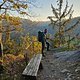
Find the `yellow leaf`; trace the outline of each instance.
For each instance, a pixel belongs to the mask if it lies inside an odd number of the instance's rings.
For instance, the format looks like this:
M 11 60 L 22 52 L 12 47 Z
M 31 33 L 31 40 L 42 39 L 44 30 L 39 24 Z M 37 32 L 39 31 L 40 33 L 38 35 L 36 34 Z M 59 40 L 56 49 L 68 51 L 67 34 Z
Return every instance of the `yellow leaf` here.
M 25 12 L 20 12 L 20 14 L 28 14 Z
M 18 8 L 16 4 L 14 4 L 13 7 L 15 9 L 17 9 Z
M 28 9 L 28 5 L 27 4 L 25 5 L 21 5 L 21 7 L 26 9 L 27 7 Z

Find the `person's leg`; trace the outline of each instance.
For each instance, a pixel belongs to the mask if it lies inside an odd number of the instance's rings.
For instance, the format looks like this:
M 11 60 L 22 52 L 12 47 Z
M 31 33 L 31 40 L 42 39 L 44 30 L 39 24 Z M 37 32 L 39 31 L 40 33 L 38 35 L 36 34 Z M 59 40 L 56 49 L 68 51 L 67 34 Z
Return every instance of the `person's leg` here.
M 46 43 L 47 47 L 47 51 L 49 51 L 49 47 L 50 45 L 47 41 Z
M 44 57 L 44 51 L 43 53 L 45 46 L 44 42 L 42 42 L 42 43 L 42 54 Z
M 0 64 L 0 74 L 3 73 L 3 66 L 4 65 Z
M 0 57 L 2 57 L 2 53 L 1 44 L 0 45 Z
M 42 45 L 42 53 L 43 55 L 43 50 L 44 50 L 43 46 L 43 42 Z

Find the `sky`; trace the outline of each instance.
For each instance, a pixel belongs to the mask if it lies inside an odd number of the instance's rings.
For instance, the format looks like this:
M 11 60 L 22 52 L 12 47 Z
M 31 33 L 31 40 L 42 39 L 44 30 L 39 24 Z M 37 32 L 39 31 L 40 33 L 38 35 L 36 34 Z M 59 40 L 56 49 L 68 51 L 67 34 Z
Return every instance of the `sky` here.
M 31 17 L 28 17 L 28 16 L 21 16 L 25 18 L 27 18 L 33 20 L 33 21 L 47 21 L 48 19 L 47 18 L 48 16 L 54 15 L 52 14 L 51 4 L 53 4 L 54 7 L 56 7 L 56 0 L 28 0 L 28 1 L 31 1 L 32 4 L 29 4 L 29 9 L 28 9 L 28 12 L 31 15 Z M 69 3 L 69 6 L 71 6 L 71 4 L 73 4 L 73 10 L 74 10 L 73 17 L 77 17 L 77 16 L 80 16 L 80 0 L 68 0 Z M 64 1 L 64 5 L 63 6 L 65 5 L 65 2 L 66 0 L 63 0 Z M 0 0 L 0 2 L 3 0 Z M 14 12 L 13 14 L 15 14 Z M 33 4 L 33 5 L 32 5 Z
M 51 5 L 52 3 L 55 8 L 56 6 L 56 0 L 35 0 L 35 3 L 34 4 L 38 7 L 40 8 L 37 8 L 33 6 L 31 9 L 32 14 L 34 17 L 32 17 L 32 20 L 45 21 L 49 20 L 46 18 L 51 15 L 53 15 L 52 12 Z M 80 0 L 68 0 L 69 5 L 70 7 L 73 3 L 73 11 L 74 9 L 73 17 L 75 17 L 80 16 Z M 62 0 L 64 1 L 64 5 L 63 6 L 65 5 L 66 0 Z M 36 16 L 34 16 L 34 15 L 35 15 Z

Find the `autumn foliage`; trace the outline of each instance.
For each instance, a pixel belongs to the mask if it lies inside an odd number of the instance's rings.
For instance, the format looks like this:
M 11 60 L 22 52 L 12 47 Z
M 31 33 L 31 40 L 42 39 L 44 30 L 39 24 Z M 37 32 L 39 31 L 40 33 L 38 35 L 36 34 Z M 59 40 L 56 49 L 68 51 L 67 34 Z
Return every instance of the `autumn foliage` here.
M 3 65 L 3 69 L 4 67 L 3 72 L 1 77 L 0 75 L 0 80 L 19 80 L 22 71 L 26 65 L 26 61 L 27 62 L 31 59 L 34 54 L 42 53 L 41 52 L 41 43 L 36 40 L 38 39 L 34 36 L 29 36 L 29 34 L 26 34 L 24 37 L 23 35 L 17 36 L 19 37 L 13 39 L 11 36 L 12 32 L 15 33 L 16 33 L 16 35 L 15 34 L 15 38 L 16 36 L 18 32 L 18 34 L 23 34 L 23 30 L 24 30 L 21 25 L 22 23 L 21 24 L 21 20 L 20 16 L 14 17 L 16 16 L 12 13 L 15 13 L 21 15 L 28 15 L 27 11 L 28 5 L 27 0 L 3 0 L 0 4 L 0 43 L 4 44 L 3 45 L 3 55 L 1 59 L 0 57 L 0 65 Z M 17 41 L 18 39 L 18 43 Z

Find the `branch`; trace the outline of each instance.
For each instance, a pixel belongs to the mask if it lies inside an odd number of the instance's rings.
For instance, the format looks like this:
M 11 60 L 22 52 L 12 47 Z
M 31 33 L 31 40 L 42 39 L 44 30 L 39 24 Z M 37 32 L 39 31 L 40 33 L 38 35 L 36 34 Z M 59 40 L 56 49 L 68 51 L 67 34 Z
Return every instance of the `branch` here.
M 73 18 L 72 17 L 72 13 L 73 15 L 74 9 L 70 14 L 69 19 Z
M 6 1 L 5 1 L 0 5 L 0 9 L 1 9 L 1 5 L 2 7 L 4 5 Z
M 13 30 L 4 31 L 0 31 L 0 33 L 5 33 L 15 31 L 17 29 L 11 29 Z
M 60 1 L 59 4 L 59 8 L 61 11 L 62 7 L 63 0 L 58 0 Z
M 51 5 L 51 6 L 53 13 L 57 19 L 58 17 L 59 19 L 58 14 L 52 4 Z
M 73 7 L 73 6 L 72 4 L 69 10 L 65 15 L 66 17 L 69 13 L 70 14 L 71 11 Z
M 70 29 L 65 30 L 65 32 L 67 32 L 75 28 L 76 26 L 80 21 L 80 18 L 79 21 L 77 21 L 74 25 L 69 28 Z
M 5 7 L 1 7 L 1 9 L 10 10 L 10 8 L 6 7 L 5 9 Z
M 75 37 L 71 38 L 70 40 L 66 41 L 69 42 L 75 39 Z M 79 33 L 78 32 L 75 36 L 77 37 L 78 35 L 79 37 Z
M 51 18 L 54 18 L 54 16 L 48 16 L 49 20 L 50 18 L 51 23 L 48 25 L 57 25 L 58 26 L 57 22 L 59 21 L 57 20 L 55 21 Z
M 41 8 L 35 5 L 31 2 L 26 2 L 28 3 L 35 7 L 36 8 Z
M 60 17 L 60 18 L 65 17 L 65 13 L 67 12 L 68 4 L 67 0 L 66 2 L 66 6 L 61 16 Z
M 71 19 L 67 19 L 67 20 L 63 22 L 61 26 L 65 26 L 65 24 L 67 24 L 70 20 Z

